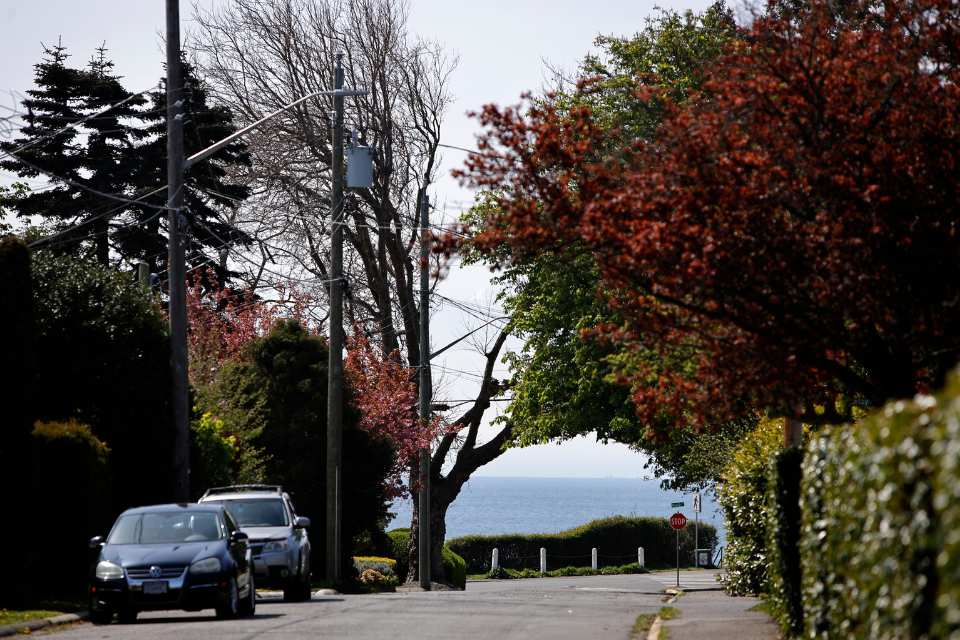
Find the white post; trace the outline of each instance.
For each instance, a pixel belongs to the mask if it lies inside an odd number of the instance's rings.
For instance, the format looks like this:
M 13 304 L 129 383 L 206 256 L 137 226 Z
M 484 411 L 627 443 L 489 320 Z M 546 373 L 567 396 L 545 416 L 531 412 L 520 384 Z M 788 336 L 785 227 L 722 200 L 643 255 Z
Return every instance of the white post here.
M 546 571 L 547 562 L 546 557 L 546 549 L 542 547 L 540 549 L 540 573 L 545 575 Z
M 645 568 L 645 553 L 643 547 L 638 547 L 637 552 L 638 564 L 641 568 Z
M 591 567 L 595 572 L 598 568 L 598 553 L 597 548 L 592 548 L 591 561 Z
M 491 570 L 496 571 L 499 567 L 499 558 L 498 549 L 494 548 L 492 552 Z

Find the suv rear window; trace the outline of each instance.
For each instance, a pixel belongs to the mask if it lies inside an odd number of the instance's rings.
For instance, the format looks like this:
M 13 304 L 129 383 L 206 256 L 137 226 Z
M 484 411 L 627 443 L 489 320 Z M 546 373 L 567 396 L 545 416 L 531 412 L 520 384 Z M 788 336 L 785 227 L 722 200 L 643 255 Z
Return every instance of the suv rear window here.
M 223 505 L 240 527 L 276 527 L 289 525 L 289 520 L 282 498 L 252 499 L 208 500 L 204 502 L 215 502 Z

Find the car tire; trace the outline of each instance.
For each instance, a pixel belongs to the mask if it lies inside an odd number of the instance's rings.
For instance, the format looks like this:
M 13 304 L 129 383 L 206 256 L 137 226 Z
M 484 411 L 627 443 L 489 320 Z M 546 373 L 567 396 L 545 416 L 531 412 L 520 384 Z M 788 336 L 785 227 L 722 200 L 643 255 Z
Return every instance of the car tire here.
M 247 617 L 252 617 L 255 615 L 256 605 L 256 591 L 253 574 L 251 572 L 248 585 L 248 594 L 239 604 L 238 610 L 240 616 Z
M 225 602 L 216 607 L 216 614 L 218 618 L 225 619 L 232 619 L 238 617 L 240 604 L 237 582 L 235 578 L 230 578 Z
M 113 618 L 113 611 L 107 608 L 98 608 L 95 604 L 94 598 L 91 597 L 88 609 L 90 622 L 95 625 L 106 625 L 111 623 Z
M 124 607 L 118 610 L 118 619 L 121 624 L 131 624 L 135 623 L 139 612 L 135 608 Z
M 284 601 L 291 602 L 301 602 L 310 600 L 312 595 L 309 568 L 305 571 L 301 569 L 284 588 Z

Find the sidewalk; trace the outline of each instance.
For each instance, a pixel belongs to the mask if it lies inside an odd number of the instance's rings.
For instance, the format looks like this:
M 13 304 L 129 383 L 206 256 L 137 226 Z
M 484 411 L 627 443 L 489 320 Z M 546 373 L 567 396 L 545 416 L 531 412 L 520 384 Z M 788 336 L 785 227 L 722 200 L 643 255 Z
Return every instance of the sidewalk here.
M 764 611 L 751 610 L 761 601 L 755 597 L 730 597 L 721 590 L 707 590 L 705 571 L 688 578 L 687 583 L 696 582 L 699 589 L 686 591 L 670 605 L 681 611 L 676 618 L 664 621 L 661 626 L 668 630 L 670 640 L 698 639 L 725 640 L 774 640 L 780 637 L 778 626 Z M 685 582 L 681 571 L 681 586 Z

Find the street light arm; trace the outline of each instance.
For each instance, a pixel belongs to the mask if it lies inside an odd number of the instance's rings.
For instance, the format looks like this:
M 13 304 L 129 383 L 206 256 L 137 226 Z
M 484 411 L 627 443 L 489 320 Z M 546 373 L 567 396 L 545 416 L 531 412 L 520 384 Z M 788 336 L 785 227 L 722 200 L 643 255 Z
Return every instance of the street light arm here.
M 322 95 L 331 95 L 337 97 L 347 97 L 368 95 L 366 90 L 356 90 L 342 89 L 340 90 L 325 90 L 313 92 L 294 101 L 280 108 L 266 116 L 243 128 L 187 158 L 183 169 L 187 170 L 195 164 L 208 158 L 237 139 L 255 129 L 267 121 L 309 99 Z

